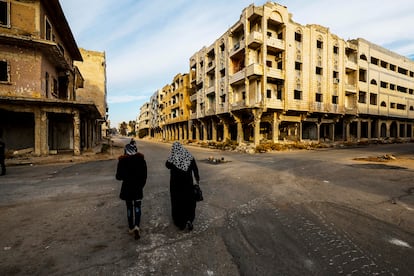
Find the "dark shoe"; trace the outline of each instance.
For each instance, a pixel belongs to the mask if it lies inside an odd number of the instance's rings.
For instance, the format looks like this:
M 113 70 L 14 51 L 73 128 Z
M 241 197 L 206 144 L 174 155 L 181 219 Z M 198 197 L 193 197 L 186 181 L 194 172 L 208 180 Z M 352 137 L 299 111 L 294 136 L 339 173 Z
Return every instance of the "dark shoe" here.
M 193 226 L 192 222 L 188 221 L 187 223 L 187 227 L 189 231 L 192 231 L 193 230 Z
M 140 230 L 138 226 L 135 226 L 134 231 L 134 236 L 135 240 L 141 239 L 140 238 Z

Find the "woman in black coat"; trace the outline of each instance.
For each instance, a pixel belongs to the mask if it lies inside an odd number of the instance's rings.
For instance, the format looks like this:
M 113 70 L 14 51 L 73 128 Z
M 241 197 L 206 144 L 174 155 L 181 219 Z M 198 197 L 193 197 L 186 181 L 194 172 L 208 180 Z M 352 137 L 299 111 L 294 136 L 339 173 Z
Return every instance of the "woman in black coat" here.
M 193 156 L 178 142 L 174 142 L 172 146 L 171 153 L 166 162 L 166 166 L 170 171 L 170 192 L 172 216 L 174 224 L 182 230 L 184 230 L 187 226 L 190 231 L 193 229 L 193 223 L 195 216 L 196 201 L 194 196 L 193 183 L 193 173 L 197 184 L 198 184 L 200 179 L 197 165 Z
M 131 143 L 125 146 L 124 155 L 120 156 L 117 167 L 116 178 L 118 180 L 123 180 L 120 193 L 120 198 L 126 202 L 127 212 L 127 216 L 129 227 L 129 234 L 135 234 L 135 239 L 140 238 L 140 228 L 139 230 L 141 215 L 141 202 L 143 198 L 143 187 L 145 186 L 147 177 L 147 167 L 144 155 L 138 152 L 135 145 L 135 141 L 131 141 Z M 134 219 L 134 214 L 135 216 L 135 222 Z

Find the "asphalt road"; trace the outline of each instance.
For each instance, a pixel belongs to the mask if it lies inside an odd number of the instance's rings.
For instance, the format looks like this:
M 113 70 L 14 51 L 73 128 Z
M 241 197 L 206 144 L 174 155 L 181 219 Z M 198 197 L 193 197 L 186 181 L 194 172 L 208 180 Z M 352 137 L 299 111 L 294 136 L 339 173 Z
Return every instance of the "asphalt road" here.
M 116 159 L 83 163 L 66 163 L 9 167 L 7 176 L 0 177 L 0 275 L 266 275 L 414 275 L 414 144 L 377 145 L 342 149 L 303 150 L 249 155 L 188 146 L 198 163 L 205 200 L 198 204 L 193 232 L 181 231 L 173 226 L 170 215 L 169 188 L 169 172 L 164 165 L 171 145 L 138 140 L 138 149 L 146 155 L 149 175 L 144 192 L 141 239 L 137 241 L 127 234 L 126 207 L 118 197 L 120 182 L 115 179 Z M 371 161 L 366 160 L 387 154 L 396 156 L 396 160 Z M 208 162 L 209 158 L 225 160 L 219 163 Z M 128 140 L 120 138 L 114 142 L 123 144 Z

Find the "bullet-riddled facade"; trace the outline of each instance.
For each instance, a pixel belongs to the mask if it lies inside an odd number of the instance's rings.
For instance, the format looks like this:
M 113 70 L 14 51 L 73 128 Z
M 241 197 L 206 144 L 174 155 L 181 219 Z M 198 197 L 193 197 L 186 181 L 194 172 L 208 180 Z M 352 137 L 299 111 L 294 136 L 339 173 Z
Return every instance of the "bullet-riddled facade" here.
M 413 111 L 414 62 L 404 57 L 362 39 L 345 40 L 330 32 L 328 28 L 318 25 L 302 25 L 294 22 L 286 7 L 273 2 L 269 2 L 262 6 L 251 5 L 243 10 L 239 20 L 211 45 L 203 48 L 190 57 L 189 80 L 190 84 L 189 101 L 188 139 L 220 141 L 234 140 L 239 143 L 248 142 L 256 144 L 265 141 L 299 141 L 304 140 L 321 141 L 356 141 L 386 138 L 411 139 L 413 134 L 414 109 Z M 182 137 L 167 136 L 167 140 L 174 140 Z M 170 116 L 168 109 L 165 116 Z
M 84 80 L 78 68 L 74 65 L 74 61 L 82 62 L 82 57 L 58 0 L 16 1 L 2 1 L 0 3 L 0 129 L 8 150 L 31 152 L 36 155 L 46 155 L 63 151 L 70 151 L 77 155 L 83 150 L 91 147 L 96 140 L 94 133 L 82 131 L 82 125 L 93 125 L 101 116 L 95 104 L 82 102 L 77 100 L 76 89 L 82 86 Z

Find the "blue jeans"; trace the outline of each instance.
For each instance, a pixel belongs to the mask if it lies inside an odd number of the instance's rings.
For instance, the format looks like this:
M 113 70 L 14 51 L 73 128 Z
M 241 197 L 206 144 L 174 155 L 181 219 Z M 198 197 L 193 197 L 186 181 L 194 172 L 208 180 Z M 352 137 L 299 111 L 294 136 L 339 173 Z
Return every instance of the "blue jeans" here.
M 141 200 L 126 200 L 127 212 L 127 216 L 129 228 L 133 230 L 134 226 L 138 226 L 139 228 L 141 216 Z M 134 215 L 135 217 L 135 224 L 134 221 Z

